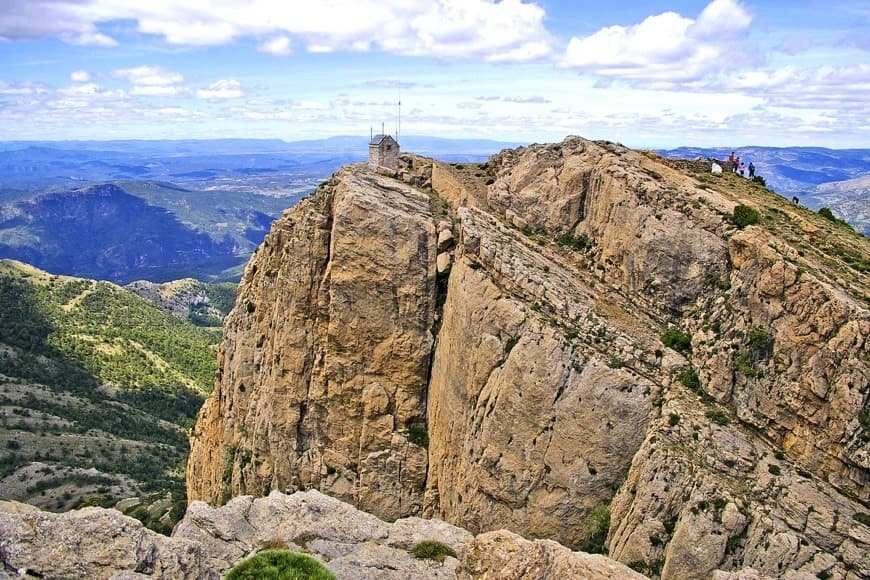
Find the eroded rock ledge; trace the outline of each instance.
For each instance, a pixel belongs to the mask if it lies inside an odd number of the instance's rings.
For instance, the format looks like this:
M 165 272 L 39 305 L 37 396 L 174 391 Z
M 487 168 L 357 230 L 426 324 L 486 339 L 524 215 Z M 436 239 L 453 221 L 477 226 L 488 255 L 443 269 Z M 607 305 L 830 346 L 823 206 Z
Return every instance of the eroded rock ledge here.
M 58 514 L 11 502 L 0 502 L 0 577 L 119 579 L 150 578 L 216 580 L 240 560 L 265 548 L 284 547 L 316 556 L 342 580 L 406 580 L 410 578 L 441 580 L 484 578 L 543 580 L 560 580 L 578 574 L 592 578 L 632 579 L 644 577 L 608 558 L 571 551 L 553 542 L 530 542 L 508 532 L 492 532 L 475 537 L 467 531 L 440 521 L 408 517 L 389 524 L 352 506 L 313 490 L 287 495 L 275 492 L 264 498 L 237 497 L 221 508 L 212 508 L 201 502 L 194 502 L 169 538 L 144 529 L 140 522 L 111 509 L 89 508 Z M 448 557 L 442 562 L 415 559 L 408 550 L 423 540 L 440 541 L 458 552 L 459 560 Z

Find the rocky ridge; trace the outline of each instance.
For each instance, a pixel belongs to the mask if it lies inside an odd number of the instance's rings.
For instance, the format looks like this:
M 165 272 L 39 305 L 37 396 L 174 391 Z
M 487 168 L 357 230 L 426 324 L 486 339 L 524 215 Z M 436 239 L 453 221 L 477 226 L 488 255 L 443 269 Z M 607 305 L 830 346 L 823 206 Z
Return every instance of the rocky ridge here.
M 277 223 L 246 269 L 235 309 L 227 320 L 219 380 L 194 429 L 188 476 L 189 496 L 216 504 L 243 493 L 316 488 L 388 519 L 419 515 L 441 518 L 477 533 L 504 527 L 530 537 L 547 537 L 580 549 L 603 535 L 611 556 L 646 573 L 673 579 L 747 567 L 770 577 L 793 573 L 857 579 L 870 573 L 868 534 L 868 314 L 867 240 L 732 175 L 712 176 L 704 163 L 669 161 L 610 143 L 568 138 L 564 142 L 505 151 L 478 166 L 448 165 L 410 155 L 396 174 L 346 167 Z M 739 203 L 759 209 L 760 225 L 737 229 L 728 217 Z M 666 329 L 691 339 L 691 345 L 666 347 L 661 340 Z M 609 525 L 593 514 L 610 511 Z
M 107 508 L 87 508 L 59 514 L 43 512 L 29 505 L 0 501 L 0 578 L 26 577 L 53 578 L 84 577 L 98 579 L 164 578 L 169 579 L 218 579 L 243 558 L 262 549 L 280 547 L 306 552 L 318 558 L 342 580 L 428 578 L 448 580 L 480 577 L 546 580 L 581 574 L 597 578 L 631 579 L 644 577 L 606 557 L 573 552 L 551 541 L 530 542 L 503 530 L 474 537 L 469 532 L 441 521 L 411 517 L 388 523 L 314 490 L 287 496 L 275 491 L 265 498 L 237 497 L 221 508 L 213 508 L 201 502 L 193 502 L 170 538 L 143 528 L 140 522 Z M 438 541 L 458 551 L 459 559 L 448 557 L 442 562 L 415 558 L 409 550 L 423 540 Z

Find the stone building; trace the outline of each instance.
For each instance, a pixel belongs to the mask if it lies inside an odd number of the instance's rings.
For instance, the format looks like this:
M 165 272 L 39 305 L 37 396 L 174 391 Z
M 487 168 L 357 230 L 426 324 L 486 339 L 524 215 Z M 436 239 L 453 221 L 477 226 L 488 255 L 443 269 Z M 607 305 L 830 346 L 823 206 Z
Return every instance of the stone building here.
M 399 143 L 389 135 L 380 134 L 374 136 L 369 144 L 369 164 L 373 167 L 383 167 L 391 169 L 395 169 L 397 165 L 397 161 L 399 153 Z

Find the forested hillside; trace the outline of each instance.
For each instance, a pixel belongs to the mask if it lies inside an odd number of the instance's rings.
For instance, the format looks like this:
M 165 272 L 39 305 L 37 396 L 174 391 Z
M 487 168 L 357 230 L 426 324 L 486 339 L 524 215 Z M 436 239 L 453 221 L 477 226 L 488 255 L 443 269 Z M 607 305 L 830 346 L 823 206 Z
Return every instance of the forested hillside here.
M 54 510 L 68 509 L 82 502 L 111 505 L 125 496 L 172 492 L 182 498 L 184 462 L 189 448 L 184 430 L 190 427 L 205 395 L 210 391 L 215 370 L 215 346 L 220 338 L 220 329 L 197 326 L 124 289 L 109 283 L 51 275 L 18 262 L 0 261 L 0 442 L 0 497 L 23 500 Z

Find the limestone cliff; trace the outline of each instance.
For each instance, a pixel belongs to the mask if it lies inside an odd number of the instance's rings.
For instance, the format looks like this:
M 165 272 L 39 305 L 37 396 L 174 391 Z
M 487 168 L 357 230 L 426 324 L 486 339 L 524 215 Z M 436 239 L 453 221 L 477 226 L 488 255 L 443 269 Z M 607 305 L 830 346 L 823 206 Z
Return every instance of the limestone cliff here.
M 219 355 L 220 373 L 214 394 L 205 404 L 192 438 L 192 452 L 188 468 L 190 497 L 220 503 L 243 493 L 267 494 L 269 490 L 317 489 L 384 517 L 395 518 L 420 513 L 426 477 L 426 450 L 413 435 L 425 429 L 425 400 L 434 314 L 436 235 L 427 195 L 389 179 L 357 168 L 343 171 L 279 220 L 251 259 L 240 287 L 236 307 L 225 322 L 225 339 Z
M 550 538 L 574 548 L 602 549 L 638 570 L 675 579 L 749 567 L 772 577 L 789 570 L 848 578 L 869 574 L 868 455 L 868 241 L 734 175 L 712 176 L 706 163 L 668 161 L 616 145 L 572 137 L 559 144 L 506 150 L 480 165 L 450 165 L 408 155 L 395 175 L 352 165 L 279 220 L 248 266 L 235 308 L 226 323 L 219 378 L 193 433 L 187 486 L 191 498 L 218 504 L 237 494 L 316 488 L 388 519 L 417 514 L 441 518 L 477 533 L 504 527 L 529 537 Z M 729 217 L 739 203 L 760 211 L 760 223 L 739 230 Z

